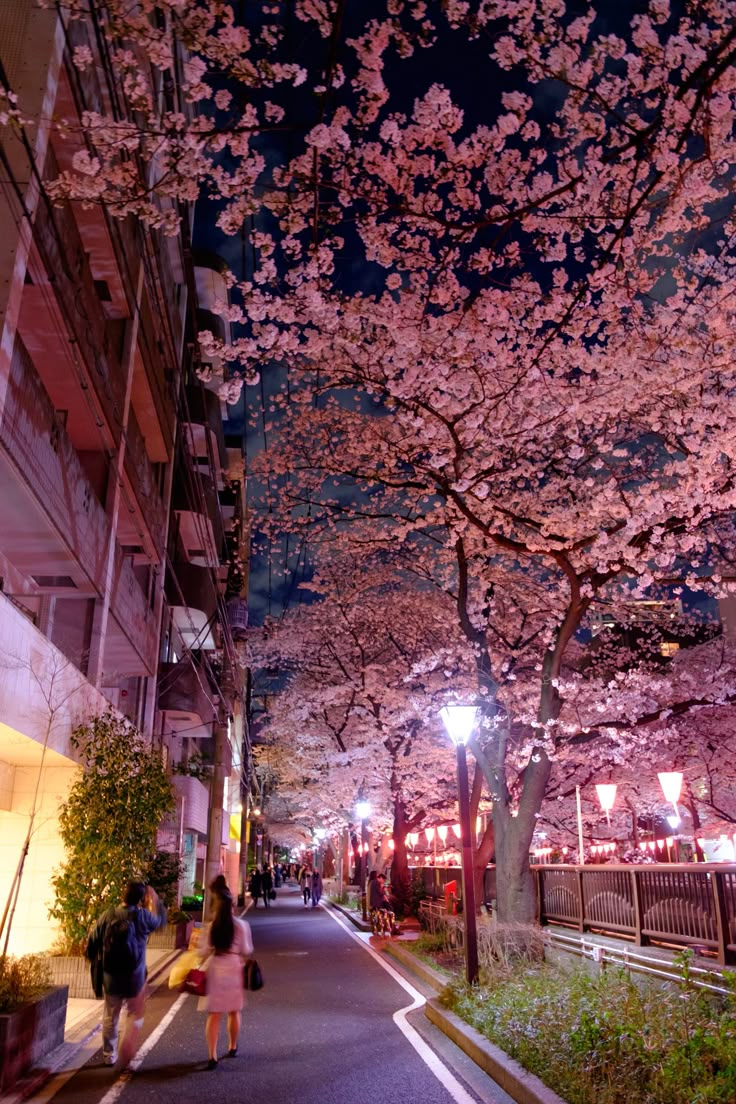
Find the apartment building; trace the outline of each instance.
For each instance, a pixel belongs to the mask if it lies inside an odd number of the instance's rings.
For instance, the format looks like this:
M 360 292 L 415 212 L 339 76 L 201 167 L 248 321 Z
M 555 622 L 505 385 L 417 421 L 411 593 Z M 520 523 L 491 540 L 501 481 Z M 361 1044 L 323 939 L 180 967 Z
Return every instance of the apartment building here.
M 182 210 L 183 237 L 167 238 L 131 219 L 113 219 L 102 206 L 53 205 L 45 185 L 69 164 L 82 139 L 58 134 L 51 120 L 80 120 L 83 110 L 103 110 L 114 94 L 115 73 L 98 54 L 94 28 L 85 19 L 64 24 L 56 13 L 19 0 L 0 6 L 0 75 L 31 122 L 0 130 L 0 799 L 0 909 L 9 898 L 31 817 L 33 829 L 9 945 L 11 952 L 46 949 L 55 937 L 47 915 L 50 873 L 62 857 L 57 810 L 79 768 L 69 738 L 77 722 L 111 705 L 131 719 L 171 765 L 183 769 L 195 751 L 218 745 L 209 779 L 176 773 L 178 808 L 159 840 L 167 848 L 221 863 L 238 849 L 229 814 L 237 799 L 244 737 L 239 676 L 226 604 L 238 588 L 226 563 L 241 534 L 230 503 L 244 477 L 241 446 L 224 440 L 217 373 L 201 373 L 196 342 L 196 287 L 210 278 L 193 270 L 187 243 L 191 211 Z M 80 72 L 68 61 L 77 45 L 91 49 L 97 63 Z M 232 619 L 244 619 L 243 603 L 238 590 Z M 161 96 L 178 96 L 157 74 Z

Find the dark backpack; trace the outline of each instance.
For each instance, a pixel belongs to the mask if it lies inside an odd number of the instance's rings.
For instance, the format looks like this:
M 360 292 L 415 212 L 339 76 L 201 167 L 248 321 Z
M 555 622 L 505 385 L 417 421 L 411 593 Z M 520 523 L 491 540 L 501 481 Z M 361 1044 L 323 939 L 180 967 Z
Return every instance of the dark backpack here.
M 105 926 L 103 941 L 102 963 L 104 972 L 115 977 L 124 977 L 132 975 L 139 962 L 139 950 L 135 925 L 127 909 L 117 908 L 110 916 Z

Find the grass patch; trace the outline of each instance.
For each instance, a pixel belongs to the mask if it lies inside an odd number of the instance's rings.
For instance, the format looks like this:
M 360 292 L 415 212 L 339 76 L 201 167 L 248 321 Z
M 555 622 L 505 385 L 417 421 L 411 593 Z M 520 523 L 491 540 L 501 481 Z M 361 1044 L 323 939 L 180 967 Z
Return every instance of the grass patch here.
M 448 946 L 445 937 L 440 933 L 431 933 L 425 932 L 406 946 L 407 950 L 421 960 L 449 978 L 456 976 L 463 966 L 463 958 L 461 953 Z
M 444 1003 L 571 1104 L 675 1104 L 733 1104 L 736 1099 L 736 1000 L 733 992 L 726 998 L 695 988 L 688 979 L 689 955 L 677 956 L 685 982 L 666 985 L 631 980 L 623 971 L 609 970 L 595 977 L 579 969 L 571 971 L 544 964 L 516 966 L 500 961 L 484 969 L 481 986 L 473 992 L 456 981 L 444 992 Z

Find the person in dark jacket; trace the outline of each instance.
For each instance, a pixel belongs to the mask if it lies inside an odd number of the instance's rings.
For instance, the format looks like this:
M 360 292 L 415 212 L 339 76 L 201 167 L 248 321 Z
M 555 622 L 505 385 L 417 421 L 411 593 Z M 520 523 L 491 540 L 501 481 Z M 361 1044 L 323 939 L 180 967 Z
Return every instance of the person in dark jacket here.
M 257 867 L 252 870 L 248 886 L 248 891 L 252 899 L 254 909 L 257 905 L 262 892 L 261 885 L 261 875 Z
M 102 987 L 104 998 L 102 1030 L 103 1048 L 103 1063 L 111 1067 L 118 1061 L 122 1069 L 126 1068 L 136 1053 L 138 1038 L 144 1020 L 146 969 L 146 948 L 149 934 L 166 923 L 166 910 L 153 888 L 138 881 L 130 881 L 126 889 L 122 905 L 108 910 L 100 917 L 89 936 L 86 952 L 87 958 L 92 962 L 102 960 Z M 125 966 L 115 962 L 111 934 L 115 930 L 127 933 Z M 118 1030 L 120 1014 L 124 1004 L 126 1008 L 126 1020 L 124 1036 L 118 1054 Z
M 261 878 L 261 891 L 265 907 L 270 907 L 270 894 L 273 887 L 273 878 L 269 866 L 264 863 L 262 867 Z
M 315 869 L 312 874 L 311 893 L 311 903 L 313 908 L 317 907 L 320 901 L 322 893 L 322 879 L 319 870 Z

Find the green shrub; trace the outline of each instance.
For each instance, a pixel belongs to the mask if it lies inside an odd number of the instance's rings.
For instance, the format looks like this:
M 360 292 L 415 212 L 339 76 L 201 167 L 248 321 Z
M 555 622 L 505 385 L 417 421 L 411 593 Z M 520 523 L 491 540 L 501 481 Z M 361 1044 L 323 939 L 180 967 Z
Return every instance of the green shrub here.
M 173 791 L 158 749 L 150 747 L 130 723 L 110 710 L 75 728 L 71 737 L 82 768 L 59 812 L 60 835 L 65 847 L 65 860 L 50 879 L 56 896 L 48 914 L 59 922 L 60 936 L 67 947 L 82 953 L 91 926 L 107 907 L 121 903 L 127 881 L 144 877 L 155 850 L 157 829 L 163 817 L 173 805 Z
M 152 857 L 143 872 L 143 880 L 154 888 L 167 909 L 173 909 L 176 904 L 179 882 L 184 870 L 184 864 L 177 854 L 161 850 L 157 850 Z
M 422 874 L 415 871 L 412 876 L 409 894 L 408 909 L 411 915 L 418 916 L 419 912 L 419 905 L 428 895 L 425 883 Z
M 620 1104 L 624 1085 L 626 1104 L 732 1104 L 736 1096 L 736 1004 L 733 999 L 693 988 L 686 976 L 684 986 L 632 981 L 623 971 L 610 970 L 593 977 L 579 969 L 570 972 L 548 965 L 529 967 L 523 972 L 498 962 L 492 977 L 484 974 L 482 986 L 473 991 L 456 982 L 447 989 L 444 999 L 455 1011 L 571 1104 Z
M 186 895 L 182 897 L 181 908 L 185 911 L 199 911 L 202 909 L 203 901 L 203 897 L 198 895 Z
M 21 957 L 7 956 L 0 956 L 0 1013 L 11 1012 L 36 998 L 53 985 L 50 969 L 47 963 L 42 957 L 35 955 L 26 955 Z
M 446 928 L 432 932 L 423 932 L 412 944 L 412 951 L 426 955 L 441 954 L 453 949 Z

